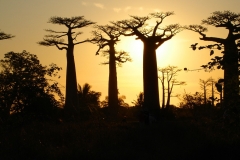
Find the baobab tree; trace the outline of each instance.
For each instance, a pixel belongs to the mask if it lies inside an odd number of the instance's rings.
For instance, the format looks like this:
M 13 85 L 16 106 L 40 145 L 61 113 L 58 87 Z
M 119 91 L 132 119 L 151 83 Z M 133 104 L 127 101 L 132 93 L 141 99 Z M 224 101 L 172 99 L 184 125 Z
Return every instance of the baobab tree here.
M 203 91 L 204 99 L 204 105 L 208 104 L 207 103 L 207 93 L 208 89 L 207 88 L 212 85 L 212 81 L 214 81 L 210 78 L 206 79 L 208 80 L 199 79 L 199 83 L 200 87 Z
M 76 113 L 78 110 L 79 105 L 78 107 L 77 85 L 76 72 L 74 58 L 74 46 L 89 41 L 88 39 L 82 41 L 76 42 L 74 41 L 77 41 L 77 36 L 78 36 L 83 32 L 75 32 L 74 30 L 89 26 L 90 25 L 94 24 L 96 23 L 85 19 L 84 16 L 78 16 L 76 17 L 67 18 L 59 17 L 52 17 L 50 18 L 49 23 L 61 25 L 65 26 L 67 29 L 67 31 L 57 31 L 49 29 L 45 30 L 50 33 L 49 35 L 45 35 L 45 36 L 42 41 L 38 42 L 38 44 L 45 46 L 54 46 L 58 48 L 60 50 L 66 50 L 67 61 L 66 82 L 65 107 L 65 110 L 70 113 Z M 64 42 L 64 41 L 63 37 L 67 37 L 67 42 Z
M 164 27 L 160 27 L 164 19 L 174 14 L 174 12 L 155 12 L 157 13 L 152 13 L 145 17 L 131 16 L 130 15 L 131 19 L 127 20 L 123 20 L 112 23 L 116 26 L 122 31 L 124 36 L 137 36 L 136 39 L 140 39 L 143 43 L 144 48 L 143 49 L 143 79 L 144 105 L 144 109 L 152 113 L 150 114 L 155 114 L 159 111 L 160 107 L 159 102 L 158 77 L 157 63 L 156 54 L 156 49 L 162 45 L 165 42 L 169 40 L 183 29 L 179 24 L 171 24 Z M 152 19 L 156 19 L 155 26 L 147 26 L 147 21 Z
M 239 55 L 238 50 L 240 35 L 240 15 L 229 11 L 214 11 L 211 16 L 206 19 L 202 20 L 202 25 L 191 25 L 187 26 L 186 29 L 196 32 L 201 35 L 200 40 L 214 42 L 215 44 L 205 46 L 201 46 L 197 48 L 200 49 L 206 48 L 210 49 L 210 56 L 214 54 L 214 49 L 221 50 L 223 47 L 223 57 L 216 56 L 210 60 L 213 60 L 206 65 L 202 65 L 202 67 L 211 69 L 212 67 L 217 66 L 218 69 L 224 69 L 224 108 L 230 108 L 239 107 L 239 68 L 238 70 L 239 62 Z M 208 25 L 213 26 L 217 28 L 222 27 L 228 30 L 227 38 L 211 37 L 206 36 L 205 32 L 207 32 L 207 28 L 203 25 Z M 198 43 L 194 43 L 191 47 L 195 50 Z
M 108 105 L 110 108 L 114 108 L 118 107 L 118 91 L 117 78 L 117 74 L 116 65 L 121 66 L 123 62 L 124 63 L 128 61 L 131 61 L 131 59 L 127 52 L 122 51 L 118 52 L 115 49 L 115 45 L 120 41 L 119 36 L 120 38 L 121 34 L 118 29 L 114 26 L 106 25 L 96 25 L 95 28 L 96 30 L 92 32 L 93 37 L 91 41 L 93 44 L 97 44 L 98 45 L 98 49 L 95 55 L 99 55 L 99 52 L 106 47 L 108 47 L 108 50 L 103 50 L 102 55 L 107 57 L 108 61 L 101 64 L 104 64 L 109 65 L 109 72 L 108 91 Z
M 172 96 L 173 87 L 177 85 L 186 85 L 186 82 L 177 80 L 176 78 L 178 74 L 181 70 L 180 68 L 179 70 L 177 66 L 169 66 L 162 68 L 158 68 L 158 71 L 162 74 L 159 77 L 160 80 L 162 85 L 162 109 L 164 109 L 166 105 L 166 109 L 168 109 L 170 105 L 170 101 Z M 167 91 L 167 101 L 165 106 L 165 104 L 165 91 Z M 165 81 L 167 85 L 166 87 L 165 85 Z
M 11 38 L 16 37 L 10 34 L 6 34 L 5 32 L 0 32 L 0 40 L 10 39 Z

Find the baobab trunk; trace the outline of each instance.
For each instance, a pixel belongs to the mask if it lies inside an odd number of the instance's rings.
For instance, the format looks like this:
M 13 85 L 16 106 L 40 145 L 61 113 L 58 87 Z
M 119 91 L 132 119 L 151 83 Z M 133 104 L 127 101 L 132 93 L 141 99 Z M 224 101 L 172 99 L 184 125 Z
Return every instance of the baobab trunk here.
M 108 94 L 108 104 L 110 108 L 117 108 L 118 106 L 118 95 L 117 78 L 116 63 L 114 44 L 109 46 L 110 50 L 109 48 L 109 77 Z
M 237 47 L 235 43 L 235 41 L 230 41 L 229 39 L 224 45 L 225 51 L 224 56 L 224 60 L 223 64 L 224 70 L 224 107 L 229 108 L 235 107 L 239 107 L 239 83 L 238 64 L 238 52 Z
M 144 42 L 143 61 L 143 75 L 144 95 L 144 106 L 143 104 L 144 109 L 145 109 L 149 110 L 150 114 L 158 114 L 156 113 L 160 110 L 159 99 L 158 80 L 157 62 L 156 57 L 155 43 L 153 43 L 149 40 Z
M 68 113 L 77 113 L 79 110 L 79 106 L 77 92 L 77 83 L 76 72 L 74 58 L 73 49 L 74 51 L 74 46 L 73 44 L 69 44 L 67 50 L 67 63 L 66 80 L 66 88 L 65 105 L 65 109 L 67 112 Z

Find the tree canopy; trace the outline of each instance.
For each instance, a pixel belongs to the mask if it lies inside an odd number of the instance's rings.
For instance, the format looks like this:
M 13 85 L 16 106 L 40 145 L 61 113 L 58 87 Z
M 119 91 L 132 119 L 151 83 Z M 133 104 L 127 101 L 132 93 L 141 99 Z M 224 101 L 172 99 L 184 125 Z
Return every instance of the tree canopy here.
M 38 114 L 48 114 L 53 109 L 57 107 L 62 107 L 63 96 L 59 87 L 59 83 L 50 78 L 58 77 L 58 72 L 62 69 L 55 64 L 51 64 L 48 66 L 43 66 L 39 61 L 37 56 L 26 51 L 24 51 L 20 53 L 10 52 L 5 54 L 4 59 L 0 60 L 1 69 L 0 76 L 0 105 L 1 109 L 5 111 L 7 115 L 11 112 L 15 113 L 22 112 L 32 112 Z M 59 97 L 58 101 L 56 98 Z

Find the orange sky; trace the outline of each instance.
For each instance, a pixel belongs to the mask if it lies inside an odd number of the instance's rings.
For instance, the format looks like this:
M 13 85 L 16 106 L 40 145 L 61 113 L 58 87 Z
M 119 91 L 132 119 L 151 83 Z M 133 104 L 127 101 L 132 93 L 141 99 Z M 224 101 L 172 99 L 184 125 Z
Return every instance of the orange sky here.
M 46 23 L 51 16 L 60 16 L 64 17 L 79 16 L 85 16 L 86 19 L 96 22 L 100 25 L 109 24 L 109 21 L 113 21 L 129 19 L 129 15 L 145 16 L 151 12 L 162 11 L 174 11 L 176 15 L 168 17 L 164 22 L 162 26 L 173 23 L 178 23 L 182 25 L 195 24 L 200 24 L 202 19 L 207 18 L 214 11 L 218 11 L 229 10 L 238 13 L 240 4 L 240 1 L 236 0 L 227 1 L 225 0 L 204 0 L 200 1 L 186 0 L 170 0 L 166 1 L 160 0 L 127 0 L 129 1 L 117 0 L 112 1 L 104 0 L 90 0 L 86 1 L 74 0 L 20 0 L 16 1 L 12 0 L 0 0 L 0 30 L 17 36 L 10 40 L 5 40 L 0 42 L 0 59 L 6 53 L 10 51 L 19 52 L 25 50 L 38 56 L 40 61 L 45 65 L 52 63 L 56 63 L 64 69 L 61 73 L 62 78 L 58 81 L 65 86 L 66 60 L 66 55 L 65 51 L 60 51 L 55 47 L 49 47 L 39 46 L 36 42 L 41 41 L 44 35 L 47 34 L 43 29 L 50 29 L 61 31 L 65 31 L 63 27 Z M 200 44 L 208 44 L 203 42 L 199 41 L 199 35 L 190 31 L 183 31 L 164 44 L 157 50 L 157 59 L 159 67 L 164 67 L 168 65 L 175 65 L 182 69 L 186 67 L 190 69 L 198 69 L 202 64 L 206 64 L 210 58 L 208 50 L 192 51 L 190 45 L 197 42 Z M 118 78 L 118 86 L 120 94 L 126 96 L 126 102 L 130 104 L 135 99 L 137 94 L 143 90 L 141 41 L 137 41 L 132 37 L 122 37 L 120 43 L 115 47 L 119 50 L 123 50 L 128 51 L 134 62 L 128 62 L 120 68 L 117 68 Z M 102 100 L 107 96 L 108 74 L 108 66 L 98 65 L 105 60 L 102 56 L 94 56 L 97 49 L 96 45 L 88 43 L 84 43 L 75 47 L 75 60 L 77 72 L 77 80 L 79 84 L 89 83 L 95 91 L 102 92 Z M 223 76 L 222 71 L 206 72 L 202 71 L 196 72 L 186 72 L 182 71 L 177 78 L 182 81 L 186 81 L 187 86 L 177 87 L 172 92 L 182 94 L 184 91 L 194 93 L 200 89 L 199 84 L 199 79 L 205 79 L 212 77 L 216 79 Z M 209 28 L 208 36 L 226 37 L 226 31 L 222 29 Z M 78 41 L 91 37 L 92 26 L 79 30 L 85 33 L 77 38 Z M 173 97 L 172 101 L 176 106 L 178 103 L 178 99 Z M 161 87 L 159 83 L 160 97 L 161 101 Z M 155 24 L 152 21 L 150 25 Z

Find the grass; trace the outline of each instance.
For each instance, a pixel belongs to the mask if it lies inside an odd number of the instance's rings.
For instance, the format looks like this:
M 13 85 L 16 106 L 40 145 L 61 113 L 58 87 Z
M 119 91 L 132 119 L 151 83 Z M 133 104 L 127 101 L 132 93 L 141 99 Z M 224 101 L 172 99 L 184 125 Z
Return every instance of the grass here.
M 89 159 L 153 159 L 217 159 L 238 159 L 240 156 L 239 148 L 240 150 L 239 126 L 234 126 L 234 124 L 226 125 L 219 119 L 211 117 L 193 117 L 188 113 L 181 117 L 179 112 L 178 118 L 174 120 L 165 119 L 151 125 L 142 124 L 133 119 L 125 122 L 116 119 L 90 118 L 89 120 L 76 122 L 40 121 L 34 121 L 24 124 L 17 123 L 9 125 L 5 124 L 0 127 L 0 159 Z

